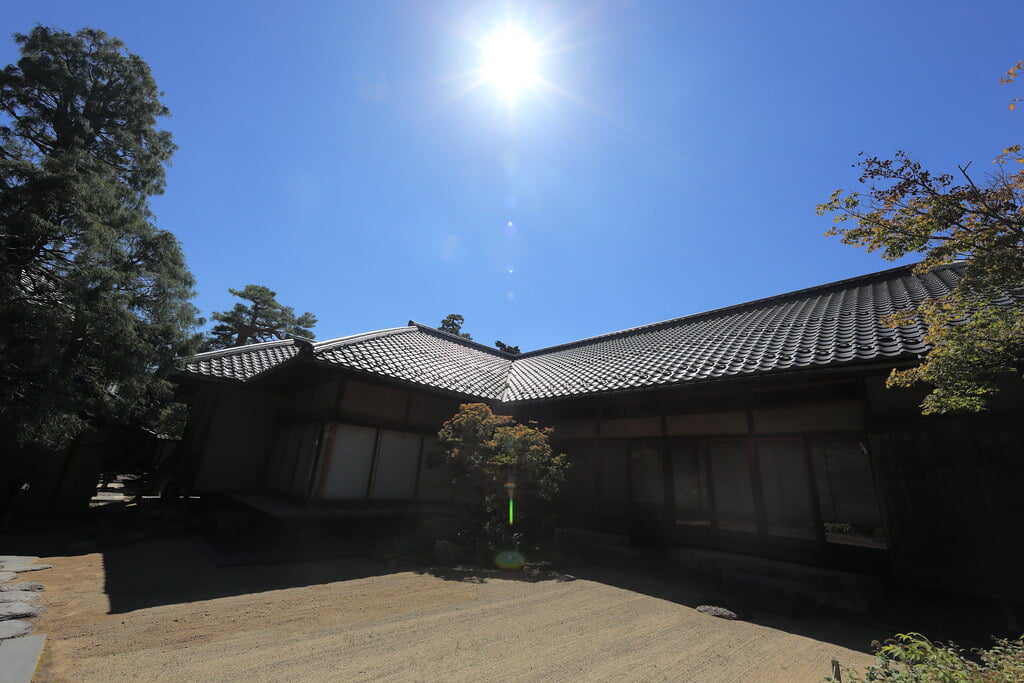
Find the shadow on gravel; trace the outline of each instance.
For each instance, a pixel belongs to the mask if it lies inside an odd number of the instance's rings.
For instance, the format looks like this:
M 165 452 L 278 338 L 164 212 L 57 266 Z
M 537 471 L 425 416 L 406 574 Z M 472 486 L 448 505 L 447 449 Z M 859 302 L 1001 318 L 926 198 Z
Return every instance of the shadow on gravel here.
M 272 534 L 247 531 L 205 531 L 188 535 L 148 519 L 145 512 L 110 505 L 81 518 L 52 520 L 9 531 L 3 535 L 2 551 L 7 554 L 55 557 L 102 553 L 110 613 L 122 613 L 155 606 L 228 597 L 412 571 L 446 581 L 485 584 L 492 580 L 530 583 L 589 580 L 693 608 L 712 604 L 736 612 L 741 620 L 869 653 L 872 641 L 915 630 L 934 640 L 953 640 L 965 647 L 990 646 L 989 635 L 1020 636 L 1006 630 L 1006 612 L 991 600 L 915 590 L 895 591 L 881 606 L 864 613 L 835 612 L 787 601 L 768 591 L 743 591 L 669 566 L 651 555 L 626 566 L 593 564 L 589 558 L 573 557 L 555 567 L 537 564 L 516 572 L 476 566 L 432 567 L 387 564 L 364 559 L 374 533 L 315 533 L 303 528 Z
M 412 569 L 415 573 L 428 575 L 448 581 L 482 584 L 492 580 L 507 580 L 531 583 L 535 583 L 547 581 L 566 582 L 574 581 L 576 577 L 572 575 L 542 568 L 534 568 L 528 567 L 522 570 L 512 571 L 459 565 L 452 567 L 435 567 L 423 569 Z
M 743 590 L 731 585 L 726 586 L 712 578 L 678 569 L 665 562 L 655 561 L 634 569 L 613 568 L 595 565 L 575 566 L 570 570 L 577 579 L 597 582 L 693 608 L 702 605 L 720 606 L 735 612 L 740 620 L 869 653 L 873 652 L 872 641 L 884 641 L 897 633 L 920 632 L 935 640 L 952 640 L 963 647 L 990 647 L 992 635 L 1014 637 L 1021 635 L 1006 630 L 1005 614 L 1000 605 L 990 600 L 914 589 L 893 593 L 884 604 L 865 612 L 850 612 L 824 608 L 785 599 L 768 591 Z
M 92 509 L 82 516 L 40 521 L 3 534 L 3 553 L 44 557 L 66 557 L 98 553 L 102 555 L 105 586 L 111 613 L 122 613 L 149 607 L 227 597 L 383 575 L 397 571 L 365 558 L 365 538 L 300 530 L 273 533 L 249 531 L 204 531 L 185 534 L 181 524 L 169 525 L 145 511 L 121 504 Z
M 395 571 L 378 562 L 353 557 L 331 557 L 312 559 L 313 552 L 296 552 L 297 543 L 289 542 L 276 546 L 273 539 L 251 537 L 250 541 L 260 552 L 258 562 L 220 565 L 199 546 L 209 544 L 207 540 L 198 541 L 194 538 L 174 538 L 146 542 L 109 549 L 103 552 L 105 575 L 105 589 L 110 601 L 110 613 L 121 613 L 166 604 L 189 602 L 257 593 L 272 590 L 301 587 L 384 575 Z
M 528 567 L 521 571 L 506 571 L 467 565 L 413 569 L 416 573 L 428 575 L 448 581 L 482 584 L 495 580 L 535 583 L 550 581 L 564 582 L 577 580 L 590 581 L 663 600 L 694 609 L 701 605 L 714 605 L 724 607 L 738 614 L 740 620 L 828 642 L 854 650 L 870 652 L 872 639 L 881 639 L 895 632 L 843 615 L 816 613 L 795 614 L 793 610 L 759 596 L 746 595 L 721 587 L 713 580 L 703 576 L 689 574 L 656 562 L 646 561 L 640 567 L 610 567 L 582 562 L 571 563 L 560 569 Z

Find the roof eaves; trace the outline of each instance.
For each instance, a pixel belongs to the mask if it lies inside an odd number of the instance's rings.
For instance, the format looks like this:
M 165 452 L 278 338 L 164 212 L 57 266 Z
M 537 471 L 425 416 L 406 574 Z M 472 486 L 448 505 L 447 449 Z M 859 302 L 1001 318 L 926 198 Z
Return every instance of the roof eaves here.
M 174 372 L 172 376 L 173 381 L 178 382 L 195 382 L 219 384 L 229 384 L 238 385 L 247 382 L 247 380 L 232 376 L 216 375 L 190 371 L 184 366 Z
M 185 359 L 186 364 L 195 360 L 203 360 L 220 357 L 235 355 L 239 353 L 245 353 L 257 350 L 286 346 L 297 345 L 294 339 L 285 339 L 283 340 L 274 340 L 241 346 L 231 347 L 196 354 Z
M 342 366 L 320 358 L 313 358 L 315 365 L 338 373 L 343 376 L 350 375 L 368 378 L 393 384 L 425 390 L 441 395 L 462 400 L 467 400 L 501 401 L 500 396 L 492 396 L 482 393 L 473 393 L 444 388 L 436 385 L 401 377 L 384 375 L 361 368 L 349 366 Z
M 864 370 L 881 369 L 890 370 L 895 367 L 911 367 L 920 362 L 920 355 L 907 352 L 899 355 L 868 360 L 855 360 L 823 365 L 781 368 L 765 371 L 683 380 L 669 383 L 595 390 L 577 393 L 551 395 L 509 400 L 502 399 L 502 403 L 513 405 L 541 403 L 548 401 L 574 399 L 588 399 L 600 396 L 646 393 L 694 388 L 710 385 L 733 384 L 773 379 L 783 376 L 820 375 L 831 375 Z
M 197 354 L 184 360 L 180 375 L 196 378 L 205 378 L 216 381 L 242 384 L 250 382 L 283 365 L 291 365 L 294 360 L 311 355 L 309 341 L 290 339 L 268 341 L 237 347 L 233 347 Z M 274 364 L 247 377 L 230 376 L 192 371 L 188 369 L 189 365 L 195 363 L 263 351 L 269 349 L 287 347 L 296 347 L 297 353 L 292 356 Z

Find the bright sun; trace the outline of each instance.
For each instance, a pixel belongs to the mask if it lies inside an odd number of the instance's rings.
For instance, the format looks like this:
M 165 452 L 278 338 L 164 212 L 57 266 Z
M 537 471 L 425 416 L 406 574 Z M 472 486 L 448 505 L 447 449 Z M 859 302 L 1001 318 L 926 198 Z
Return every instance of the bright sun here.
M 483 75 L 484 80 L 491 83 L 505 99 L 512 99 L 525 89 L 536 84 L 540 80 L 537 71 L 540 55 L 539 49 L 520 28 L 508 26 L 491 36 L 482 46 L 484 54 Z

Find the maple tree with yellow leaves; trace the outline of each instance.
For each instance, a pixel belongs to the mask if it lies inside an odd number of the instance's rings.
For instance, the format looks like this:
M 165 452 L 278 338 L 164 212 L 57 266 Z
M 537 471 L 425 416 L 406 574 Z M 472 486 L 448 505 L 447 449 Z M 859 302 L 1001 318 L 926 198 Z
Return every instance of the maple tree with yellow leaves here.
M 917 252 L 925 257 L 914 269 L 920 274 L 942 265 L 963 261 L 962 279 L 951 294 L 881 319 L 884 325 L 895 327 L 917 319 L 927 327 L 924 340 L 932 348 L 917 367 L 892 370 L 887 386 L 912 386 L 923 382 L 932 388 L 921 405 L 923 413 L 976 412 L 986 409 L 987 400 L 1010 377 L 1024 376 L 1024 171 L 1013 171 L 1013 163 L 1024 163 L 1021 145 L 1012 145 L 995 158 L 993 171 L 979 184 L 969 172 L 969 165 L 958 166 L 959 176 L 928 171 L 906 153 L 899 150 L 891 160 L 863 154 L 859 164 L 864 192 L 835 191 L 828 201 L 817 206 L 818 215 L 833 214 L 833 224 L 825 235 L 840 237 L 844 243 L 880 252 L 889 261 Z M 1024 69 L 1024 59 L 1010 69 L 1000 83 L 1011 84 Z M 1008 105 L 1012 111 L 1022 98 L 1016 96 Z

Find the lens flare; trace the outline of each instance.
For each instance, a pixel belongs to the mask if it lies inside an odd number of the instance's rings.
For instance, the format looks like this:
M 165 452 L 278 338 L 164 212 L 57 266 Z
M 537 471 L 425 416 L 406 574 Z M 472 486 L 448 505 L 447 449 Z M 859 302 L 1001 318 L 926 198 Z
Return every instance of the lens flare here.
M 517 570 L 522 569 L 525 565 L 525 558 L 520 552 L 513 550 L 499 552 L 495 558 L 495 563 L 498 568 L 505 570 Z

